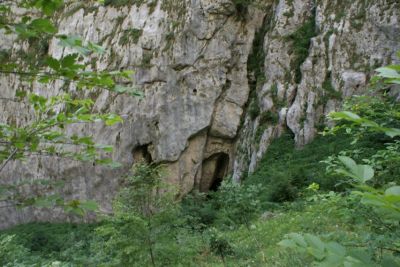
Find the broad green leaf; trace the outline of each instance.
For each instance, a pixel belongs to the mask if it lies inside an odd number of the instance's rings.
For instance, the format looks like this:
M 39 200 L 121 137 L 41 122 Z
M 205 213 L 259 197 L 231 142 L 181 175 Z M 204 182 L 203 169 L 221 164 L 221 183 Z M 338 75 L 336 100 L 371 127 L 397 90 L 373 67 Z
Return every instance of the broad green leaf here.
M 388 196 L 400 196 L 400 186 L 394 186 L 389 188 L 385 191 L 385 195 Z
M 339 171 L 339 173 L 346 174 L 364 183 L 374 177 L 374 171 L 372 167 L 368 165 L 357 165 L 354 160 L 348 157 L 344 156 L 338 156 L 339 160 L 345 165 L 350 173 L 350 174 L 344 171 Z
M 302 235 L 297 233 L 291 233 L 286 236 L 291 239 L 295 242 L 295 243 L 301 247 L 306 248 L 307 246 L 307 244 Z
M 396 128 L 388 128 L 384 130 L 385 134 L 392 138 L 397 137 L 395 136 L 400 136 L 400 129 Z
M 319 238 L 319 237 L 309 234 L 305 234 L 304 237 L 304 239 L 307 243 L 309 247 L 307 249 L 308 252 L 318 260 L 320 261 L 324 259 L 326 255 L 325 250 L 325 245 Z
M 378 72 L 378 76 L 385 78 L 393 78 L 398 79 L 400 78 L 400 74 L 395 70 L 391 68 L 387 67 L 384 67 L 376 69 L 376 72 Z
M 89 42 L 87 47 L 92 51 L 92 52 L 100 54 L 103 54 L 105 51 L 104 47 L 101 46 L 97 44 L 90 42 Z
M 45 61 L 46 64 L 51 68 L 56 71 L 58 71 L 60 68 L 60 64 L 58 60 L 52 57 L 47 57 Z
M 49 19 L 44 19 L 41 18 L 33 20 L 30 24 L 30 27 L 36 31 L 38 32 L 51 34 L 55 34 L 57 31 L 57 29 L 52 23 Z
M 360 117 L 356 114 L 352 112 L 348 111 L 342 111 L 340 112 L 333 112 L 329 114 L 330 117 L 334 119 L 343 119 L 351 121 L 355 121 L 356 122 L 361 120 L 361 117 Z
M 62 68 L 68 68 L 72 69 L 74 66 L 78 56 L 78 54 L 71 54 L 64 57 L 60 60 Z
M 350 170 L 351 170 L 355 169 L 357 165 L 355 161 L 351 158 L 346 156 L 338 156 L 339 160 Z

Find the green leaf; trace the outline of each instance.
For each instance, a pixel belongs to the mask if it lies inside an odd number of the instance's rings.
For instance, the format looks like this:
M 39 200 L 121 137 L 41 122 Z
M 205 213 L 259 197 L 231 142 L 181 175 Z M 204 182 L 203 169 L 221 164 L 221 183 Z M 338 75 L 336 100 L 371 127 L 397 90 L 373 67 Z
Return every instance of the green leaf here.
M 60 8 L 64 1 L 62 0 L 42 0 L 42 10 L 45 14 L 50 16 L 51 15 L 58 9 Z
M 106 117 L 105 122 L 105 123 L 107 126 L 111 126 L 115 124 L 123 122 L 123 119 L 119 116 L 114 114 L 110 114 Z
M 307 244 L 304 238 L 301 234 L 295 233 L 291 233 L 287 235 L 287 237 L 293 240 L 296 244 L 297 245 L 301 247 L 306 248 L 307 246 Z
M 57 29 L 52 23 L 49 19 L 44 19 L 41 18 L 33 20 L 30 24 L 30 27 L 34 29 L 35 31 L 43 33 L 54 34 L 57 32 Z
M 342 171 L 339 170 L 339 173 L 346 174 L 351 177 L 356 179 L 361 182 L 364 183 L 374 177 L 374 171 L 372 167 L 368 165 L 357 165 L 354 160 L 348 157 L 344 156 L 338 156 L 339 160 L 345 165 L 350 172 Z
M 304 236 L 304 240 L 308 243 L 309 247 L 307 250 L 313 256 L 319 261 L 324 259 L 326 255 L 325 252 L 325 244 L 321 241 L 319 237 L 309 234 L 305 234 Z
M 85 210 L 92 211 L 97 211 L 98 209 L 98 205 L 95 201 L 91 200 L 83 202 L 80 202 L 79 207 Z
M 356 114 L 352 112 L 348 111 L 343 111 L 341 112 L 333 112 L 329 114 L 330 117 L 334 119 L 339 119 L 337 120 L 343 119 L 351 121 L 353 121 L 357 122 L 361 120 L 361 117 L 360 117 Z
M 67 47 L 71 48 L 75 50 L 80 54 L 82 55 L 86 55 L 90 53 L 90 50 L 83 46 L 83 42 L 81 38 L 76 36 L 75 36 L 60 35 L 56 37 L 59 39 L 59 45 L 63 47 Z
M 384 130 L 385 134 L 392 138 L 397 137 L 395 136 L 400 136 L 400 129 L 396 128 L 389 128 Z
M 101 46 L 91 42 L 89 42 L 87 46 L 89 50 L 90 50 L 95 53 L 102 54 L 106 51 L 105 50 L 104 47 Z
M 338 156 L 339 160 L 350 170 L 351 170 L 355 169 L 357 165 L 355 161 L 351 158 L 346 156 Z
M 95 147 L 102 150 L 106 152 L 112 152 L 113 150 L 113 146 L 107 145 L 96 144 Z
M 47 57 L 45 61 L 46 64 L 51 68 L 56 71 L 58 71 L 60 68 L 60 64 L 58 60 L 52 57 Z
M 400 74 L 395 70 L 391 68 L 387 67 L 384 67 L 376 69 L 376 72 L 378 72 L 378 76 L 380 77 L 387 78 L 391 78 L 400 79 Z
M 26 97 L 27 93 L 26 91 L 22 90 L 17 90 L 15 96 L 18 98 L 22 98 Z
M 295 248 L 297 247 L 295 242 L 291 240 L 287 239 L 283 239 L 285 240 L 281 240 L 278 244 L 280 246 L 287 248 Z
M 74 65 L 78 56 L 78 54 L 71 54 L 66 56 L 60 60 L 61 62 L 61 66 L 64 68 L 72 68 Z
M 388 196 L 400 196 L 400 186 L 393 186 L 389 188 L 385 191 L 385 195 Z

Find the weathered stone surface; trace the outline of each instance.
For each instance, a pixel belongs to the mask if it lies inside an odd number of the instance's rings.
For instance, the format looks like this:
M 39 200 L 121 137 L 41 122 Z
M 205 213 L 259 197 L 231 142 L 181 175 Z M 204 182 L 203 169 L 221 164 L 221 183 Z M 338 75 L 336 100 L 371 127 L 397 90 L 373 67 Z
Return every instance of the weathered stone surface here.
M 234 180 L 239 181 L 243 174 L 254 171 L 272 140 L 286 130 L 293 132 L 297 144 L 301 146 L 311 141 L 328 113 L 339 108 L 343 97 L 363 92 L 374 68 L 395 61 L 395 52 L 400 49 L 399 3 L 383 0 L 374 1 L 308 0 L 261 1 L 248 9 L 248 14 L 238 15 L 232 0 L 159 0 L 154 10 L 146 4 L 136 6 L 87 8 L 91 3 L 70 3 L 60 16 L 58 22 L 61 33 L 78 35 L 107 47 L 107 52 L 97 62 L 91 62 L 97 70 L 130 69 L 135 71 L 135 86 L 144 92 L 144 99 L 116 95 L 105 91 L 96 92 L 95 109 L 120 113 L 125 119 L 124 123 L 111 127 L 98 124 L 72 127 L 71 132 L 91 133 L 97 142 L 115 146 L 113 159 L 122 163 L 124 168 L 113 170 L 63 159 L 34 157 L 25 162 L 12 162 L 1 175 L 1 182 L 10 182 L 25 178 L 32 179 L 47 178 L 65 180 L 67 186 L 60 192 L 68 198 L 95 199 L 106 213 L 110 211 L 112 198 L 119 186 L 118 180 L 137 160 L 144 159 L 165 164 L 167 171 L 166 179 L 179 187 L 180 195 L 185 194 L 195 188 L 207 191 L 221 175 L 232 172 Z M 34 220 L 71 220 L 59 210 L 30 209 L 23 211 L 11 207 L 0 210 L 0 228 Z M 315 14 L 316 35 L 312 38 L 307 58 L 300 64 L 301 80 L 296 82 L 295 45 L 289 37 Z M 28 105 L 17 103 L 0 104 L 0 121 L 14 121 L 21 124 L 32 119 Z M 247 65 L 255 34 L 261 27 L 264 31 L 262 51 L 258 51 L 263 77 L 254 77 L 257 71 Z M 29 86 L 15 76 L 0 75 L 0 97 L 14 97 L 16 89 Z M 50 88 L 42 88 L 38 83 L 32 90 L 46 95 L 57 94 L 64 83 L 58 81 Z M 49 54 L 58 57 L 71 52 L 59 47 L 54 39 L 50 44 Z M 137 41 L 122 42 L 126 30 L 136 29 L 142 32 Z M 14 53 L 27 48 L 27 43 L 13 42 L 12 49 Z M 0 38 L 1 49 L 9 49 L 12 39 Z M 245 111 L 253 99 L 259 108 L 258 113 Z
M 213 136 L 227 138 L 235 138 L 240 122 L 241 116 L 243 112 L 241 107 L 233 103 L 226 101 L 218 103 L 215 113 L 214 121 L 212 123 L 210 133 Z
M 280 134 L 285 127 L 294 134 L 296 143 L 300 147 L 309 142 L 316 136 L 318 127 L 331 124 L 324 119 L 329 112 L 339 109 L 342 101 L 346 97 L 364 92 L 367 84 L 375 68 L 397 60 L 395 54 L 400 49 L 399 30 L 400 3 L 396 2 L 383 0 L 366 2 L 358 1 L 347 2 L 343 1 L 290 1 L 281 0 L 276 6 L 270 19 L 264 23 L 268 30 L 264 39 L 265 64 L 263 68 L 265 80 L 254 88 L 260 109 L 260 115 L 252 119 L 250 114 L 247 115 L 237 143 L 237 151 L 233 167 L 234 177 L 237 181 L 244 173 L 253 172 L 271 140 Z M 313 17 L 313 8 L 315 8 L 315 17 L 316 35 L 312 38 L 307 58 L 300 64 L 301 80 L 296 83 L 294 64 L 295 54 L 293 49 L 296 45 L 287 38 Z M 278 115 L 279 121 L 259 122 L 265 111 L 272 111 Z M 272 129 L 277 130 L 272 135 Z

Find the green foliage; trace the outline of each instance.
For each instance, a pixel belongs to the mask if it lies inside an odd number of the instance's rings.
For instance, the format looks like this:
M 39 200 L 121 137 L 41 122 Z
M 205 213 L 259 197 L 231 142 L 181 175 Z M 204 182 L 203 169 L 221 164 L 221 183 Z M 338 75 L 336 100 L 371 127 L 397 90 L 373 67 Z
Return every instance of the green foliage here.
M 223 181 L 218 191 L 211 196 L 215 204 L 214 204 L 218 212 L 216 224 L 222 226 L 230 226 L 230 227 L 242 225 L 249 225 L 252 220 L 260 213 L 260 202 L 258 199 L 261 185 L 252 185 L 244 186 L 232 181 Z
M 179 263 L 183 264 L 184 260 L 185 249 L 180 246 L 185 246 L 183 239 L 179 240 L 178 234 L 178 230 L 182 223 L 179 214 L 179 207 L 175 199 L 175 192 L 162 183 L 163 174 L 161 166 L 153 166 L 140 163 L 133 168 L 131 175 L 124 180 L 124 187 L 118 195 L 114 207 L 115 214 L 104 225 L 97 229 L 98 234 L 105 239 L 104 247 L 105 251 L 105 255 L 113 257 L 108 264 L 114 266 L 154 266 L 175 265 Z
M 64 2 L 63 0 L 23 0 L 22 2 L 21 0 L 21 5 L 27 8 L 36 8 L 42 11 L 45 15 L 50 16 L 60 8 Z
M 348 249 L 336 242 L 324 242 L 317 236 L 308 234 L 302 235 L 295 233 L 288 235 L 286 239 L 280 242 L 282 246 L 293 249 L 302 253 L 309 253 L 314 259 L 313 266 L 376 266 L 378 262 L 382 266 L 400 266 L 400 261 L 397 257 L 399 250 L 399 242 L 392 243 L 393 238 L 398 240 L 399 236 L 400 202 L 400 186 L 392 183 L 384 184 L 377 188 L 370 185 L 375 175 L 375 171 L 371 165 L 365 164 L 357 164 L 355 160 L 347 156 L 341 155 L 336 158 L 331 158 L 327 161 L 331 168 L 338 174 L 350 178 L 349 182 L 351 193 L 350 198 L 361 205 L 373 208 L 373 212 L 368 219 L 375 229 L 380 229 L 383 233 L 380 238 L 380 242 L 374 242 L 369 245 L 369 250 L 361 254 L 353 249 Z M 335 112 L 329 116 L 334 119 L 343 123 L 335 129 L 346 129 L 347 133 L 352 134 L 354 129 L 356 133 L 367 131 L 380 134 L 384 134 L 392 139 L 398 137 L 400 132 L 399 128 L 387 127 L 385 121 L 396 120 L 397 116 L 391 117 L 392 109 L 375 116 L 376 110 L 372 109 L 366 112 L 367 117 L 362 117 L 350 111 Z M 376 159 L 381 159 L 383 155 L 384 160 L 377 162 L 385 164 L 387 160 L 397 160 L 397 151 L 398 139 L 387 146 L 390 150 L 380 150 L 374 155 L 372 160 L 364 159 L 364 162 L 377 164 Z M 399 69 L 397 65 L 388 69 L 382 68 L 377 70 L 384 83 L 391 84 L 398 84 L 400 76 L 396 74 Z M 356 243 L 355 247 L 362 247 L 366 245 Z M 379 123 L 374 121 L 371 117 L 379 119 Z M 353 207 L 352 212 L 358 212 Z M 354 142 L 358 141 L 358 135 Z M 352 154 L 357 154 L 355 150 Z
M 296 149 L 294 143 L 293 137 L 285 133 L 283 136 L 273 141 L 270 146 L 267 152 L 259 164 L 257 170 L 245 180 L 245 184 L 262 184 L 262 192 L 261 196 L 262 202 L 269 201 L 280 202 L 291 201 L 297 198 L 304 188 L 313 182 L 320 184 L 322 190 L 341 190 L 335 186 L 337 183 L 337 176 L 333 175 L 326 175 L 324 166 L 320 162 L 329 156 L 349 147 L 352 139 L 344 134 L 336 136 L 318 137 L 310 144 L 301 149 Z M 366 138 L 353 146 L 358 147 L 373 147 L 373 141 Z M 369 155 L 370 151 L 365 151 L 365 155 Z
M 270 22 L 267 17 L 263 23 L 261 29 L 256 32 L 252 46 L 252 50 L 250 54 L 248 59 L 247 66 L 248 70 L 253 74 L 256 81 L 256 84 L 252 85 L 253 86 L 252 90 L 255 90 L 254 86 L 258 83 L 261 84 L 265 80 L 264 67 L 264 60 L 259 60 L 265 58 L 264 43 L 264 38 L 270 27 Z
M 120 46 L 121 45 L 125 45 L 130 43 L 131 42 L 135 44 L 137 44 L 137 43 L 143 32 L 143 30 L 141 29 L 137 29 L 134 28 L 130 29 L 124 30 L 123 34 L 119 41 Z
M 96 225 L 55 224 L 45 223 L 31 223 L 33 224 L 21 225 L 0 234 L 0 240 L 8 240 L 0 250 L 0 257 L 4 260 L 0 262 L 1 266 L 57 266 L 52 264 L 58 262 L 63 266 L 89 266 L 93 263 L 91 257 L 91 247 L 94 243 L 94 230 Z
M 249 225 L 251 221 L 259 215 L 260 211 L 260 203 L 258 199 L 260 192 L 260 185 L 254 185 L 244 186 L 229 180 L 222 181 L 222 183 L 217 192 L 211 192 L 207 195 L 203 193 L 194 192 L 188 196 L 183 200 L 182 207 L 184 216 L 188 219 L 189 224 L 195 228 L 201 230 L 209 226 L 211 226 L 222 229 L 239 227 L 241 225 Z
M 317 236 L 310 234 L 301 235 L 297 233 L 292 233 L 285 236 L 287 238 L 278 243 L 283 247 L 293 249 L 303 253 L 309 253 L 314 259 L 313 266 L 321 266 L 319 267 L 328 266 L 374 266 L 368 254 L 361 253 L 360 249 L 351 251 L 349 251 L 343 246 L 336 242 L 331 241 L 329 242 L 324 242 Z
M 257 95 L 257 86 L 261 84 L 265 81 L 264 64 L 264 60 L 259 60 L 265 58 L 264 43 L 264 39 L 266 34 L 270 27 L 270 21 L 266 19 L 269 17 L 267 15 L 262 26 L 256 33 L 253 41 L 252 48 L 251 52 L 248 58 L 247 65 L 251 79 L 248 80 L 252 81 L 249 83 L 250 89 L 250 95 L 249 99 L 248 112 L 252 120 L 253 120 L 260 115 L 260 108 Z
M 250 116 L 250 118 L 254 120 L 254 119 L 258 117 L 260 113 L 260 109 L 258 101 L 259 100 L 255 98 L 255 99 L 252 100 L 249 106 L 248 112 Z
M 267 123 L 274 124 L 278 123 L 279 119 L 279 116 L 277 112 L 269 111 L 265 111 L 267 112 L 263 112 L 260 117 L 260 124 L 265 124 Z
M 338 91 L 333 87 L 332 82 L 331 72 L 329 72 L 325 80 L 322 85 L 322 89 L 324 90 L 324 95 L 322 100 L 326 105 L 326 102 L 330 99 L 336 99 L 340 100 L 342 99 L 342 95 L 340 91 Z
M 291 63 L 292 69 L 295 74 L 294 81 L 299 84 L 302 78 L 301 69 L 302 64 L 308 56 L 311 42 L 311 38 L 316 37 L 317 33 L 315 18 L 315 14 L 313 14 L 304 24 L 293 33 L 287 37 L 287 41 L 292 42 L 293 46 L 293 50 L 294 58 Z
M 103 2 L 105 6 L 122 7 L 122 6 L 133 5 L 139 5 L 145 2 L 143 1 L 145 0 L 104 0 Z
M 9 267 L 14 266 L 23 266 L 24 260 L 29 253 L 28 249 L 27 249 L 16 242 L 15 241 L 15 236 L 13 235 L 0 235 L 0 262 L 1 266 Z

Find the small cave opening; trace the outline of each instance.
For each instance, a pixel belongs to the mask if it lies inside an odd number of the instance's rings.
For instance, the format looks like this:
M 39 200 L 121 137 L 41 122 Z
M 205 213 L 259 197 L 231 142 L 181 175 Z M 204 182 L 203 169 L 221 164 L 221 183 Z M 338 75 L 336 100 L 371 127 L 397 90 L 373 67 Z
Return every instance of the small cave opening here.
M 227 174 L 229 165 L 229 156 L 225 153 L 217 153 L 203 161 L 202 174 L 200 184 L 200 188 L 199 188 L 201 192 L 217 191 L 219 188 L 224 178 Z
M 143 162 L 147 163 L 148 164 L 152 163 L 152 157 L 150 152 L 149 151 L 149 145 L 151 144 L 144 144 L 146 145 L 141 145 L 134 148 L 132 152 L 134 163 Z

